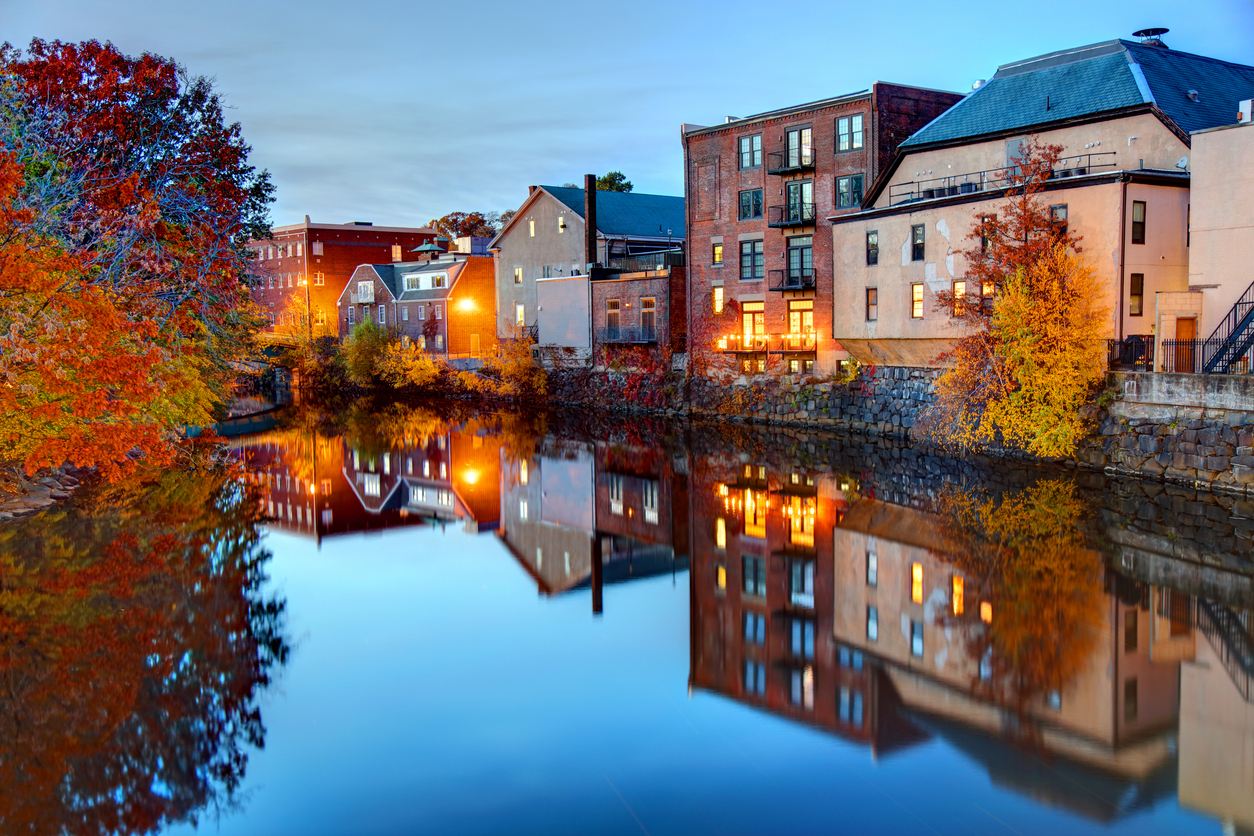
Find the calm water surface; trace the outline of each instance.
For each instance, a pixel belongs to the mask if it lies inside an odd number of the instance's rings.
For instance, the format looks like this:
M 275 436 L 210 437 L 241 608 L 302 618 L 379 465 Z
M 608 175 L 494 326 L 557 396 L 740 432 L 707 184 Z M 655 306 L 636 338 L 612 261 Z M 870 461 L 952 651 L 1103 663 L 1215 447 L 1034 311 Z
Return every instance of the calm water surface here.
M 639 420 L 457 415 L 410 407 L 358 408 L 339 414 L 293 413 L 286 425 L 232 442 L 244 475 L 171 473 L 84 493 L 75 505 L 0 529 L 1 714 L 0 830 L 6 833 L 220 832 L 230 834 L 549 833 L 1254 833 L 1254 715 L 1249 504 L 1072 473 L 944 462 L 889 443 L 718 427 L 687 428 Z

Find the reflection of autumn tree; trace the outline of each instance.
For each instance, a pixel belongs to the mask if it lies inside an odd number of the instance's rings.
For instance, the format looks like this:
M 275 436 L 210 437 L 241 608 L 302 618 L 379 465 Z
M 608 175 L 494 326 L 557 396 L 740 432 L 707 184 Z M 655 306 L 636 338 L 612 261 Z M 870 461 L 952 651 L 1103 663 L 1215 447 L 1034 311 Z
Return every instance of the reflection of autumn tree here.
M 944 555 L 965 573 L 964 614 L 951 617 L 965 624 L 979 623 L 981 604 L 991 605 L 991 621 L 986 629 L 969 630 L 969 648 L 974 660 L 983 660 L 986 675 L 982 685 L 995 700 L 1023 712 L 1031 701 L 1067 687 L 1086 664 L 1094 648 L 1101 616 L 1101 562 L 1099 554 L 1088 548 L 1078 525 L 1085 509 L 1071 481 L 1051 480 L 996 498 L 967 491 L 952 490 L 942 498 Z
M 169 472 L 143 480 L 129 480 L 83 498 L 80 509 L 57 509 L 0 529 L 0 831 L 7 833 L 146 833 L 178 821 L 196 821 L 204 810 L 231 807 L 244 775 L 249 747 L 264 743 L 258 698 L 290 651 L 284 635 L 284 602 L 262 592 L 269 555 L 258 543 L 259 503 L 234 476 Z

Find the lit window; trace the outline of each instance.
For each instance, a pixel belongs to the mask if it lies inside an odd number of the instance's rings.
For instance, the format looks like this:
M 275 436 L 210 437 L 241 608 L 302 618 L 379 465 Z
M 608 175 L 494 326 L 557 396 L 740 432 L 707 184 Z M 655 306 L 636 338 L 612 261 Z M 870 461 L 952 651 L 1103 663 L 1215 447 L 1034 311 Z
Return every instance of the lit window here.
M 866 288 L 866 312 L 865 316 L 867 321 L 876 321 L 878 318 L 878 292 L 877 288 Z
M 721 287 L 714 287 L 712 293 L 712 310 L 715 315 L 722 315 L 724 308 L 724 289 Z
M 393 262 L 397 262 L 401 261 L 403 257 L 401 244 L 394 244 L 391 248 L 391 258 Z
M 529 220 L 529 237 L 535 237 L 535 220 Z
M 920 283 L 911 284 L 912 310 L 911 314 L 912 318 L 919 319 L 923 318 L 924 306 L 924 301 L 923 297 L 924 285 Z
M 316 272 L 314 275 L 313 282 L 314 286 L 325 286 L 325 278 L 324 274 L 320 272 Z
M 952 579 L 952 608 L 954 615 L 959 615 L 963 614 L 964 608 L 964 580 L 962 576 L 955 575 Z
M 519 466 L 519 481 L 521 485 L 527 485 L 529 478 L 529 469 L 527 460 L 521 460 Z
M 515 308 L 515 321 L 518 326 L 526 326 L 525 311 L 525 307 L 523 303 L 516 303 Z
M 513 273 L 514 285 L 522 285 L 522 267 L 514 267 Z
M 961 314 L 963 301 L 966 290 L 966 281 L 955 281 L 953 284 L 954 310 L 955 315 Z
M 717 564 L 716 581 L 718 590 L 725 591 L 727 583 L 726 568 L 723 564 Z
M 564 216 L 559 215 L 557 221 L 558 219 L 558 230 L 559 234 L 564 234 L 566 227 Z
M 917 604 L 923 603 L 923 568 L 921 563 L 916 562 L 912 564 L 911 574 L 912 580 L 912 601 Z
M 990 602 L 981 602 L 980 607 L 980 619 L 985 623 L 991 623 L 992 619 L 992 606 Z
M 744 505 L 744 532 L 745 536 L 763 539 L 766 537 L 766 522 L 769 499 L 765 491 L 756 492 L 746 487 Z
M 727 537 L 726 522 L 724 518 L 721 517 L 716 519 L 716 547 L 721 550 L 725 550 Z
M 720 243 L 713 245 L 712 263 L 715 265 L 721 265 L 723 261 L 723 245 Z

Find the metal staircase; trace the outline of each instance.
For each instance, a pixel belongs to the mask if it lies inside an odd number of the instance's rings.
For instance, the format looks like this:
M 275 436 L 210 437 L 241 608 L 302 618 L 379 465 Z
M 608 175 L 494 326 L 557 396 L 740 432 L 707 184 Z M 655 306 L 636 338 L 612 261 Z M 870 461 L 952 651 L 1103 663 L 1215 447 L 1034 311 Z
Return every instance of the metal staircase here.
M 1236 363 L 1254 348 L 1254 284 L 1253 282 L 1204 344 L 1203 353 L 1203 372 L 1208 373 L 1228 374 Z
M 1236 614 L 1226 606 L 1204 599 L 1198 599 L 1198 626 L 1207 637 L 1238 690 L 1246 701 L 1254 702 L 1254 694 L 1251 690 L 1251 678 L 1254 673 L 1254 643 L 1248 631 Z

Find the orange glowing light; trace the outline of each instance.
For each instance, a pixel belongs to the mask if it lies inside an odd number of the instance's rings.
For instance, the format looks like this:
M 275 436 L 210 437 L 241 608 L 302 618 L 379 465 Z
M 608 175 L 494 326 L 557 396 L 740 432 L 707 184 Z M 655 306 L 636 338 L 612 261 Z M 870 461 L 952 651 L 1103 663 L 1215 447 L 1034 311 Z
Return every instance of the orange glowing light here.
M 471 311 L 475 309 L 476 305 L 473 298 L 463 298 L 458 303 L 459 310 L 464 311 Z
M 917 604 L 921 604 L 923 599 L 923 568 L 921 563 L 912 563 L 912 601 Z
M 981 620 L 985 623 L 991 623 L 992 617 L 992 605 L 988 602 L 981 602 L 980 607 L 980 614 Z
M 463 481 L 468 484 L 473 485 L 477 483 L 481 475 L 479 471 L 467 468 L 463 474 Z

